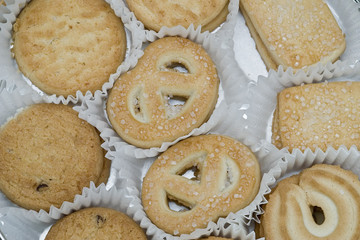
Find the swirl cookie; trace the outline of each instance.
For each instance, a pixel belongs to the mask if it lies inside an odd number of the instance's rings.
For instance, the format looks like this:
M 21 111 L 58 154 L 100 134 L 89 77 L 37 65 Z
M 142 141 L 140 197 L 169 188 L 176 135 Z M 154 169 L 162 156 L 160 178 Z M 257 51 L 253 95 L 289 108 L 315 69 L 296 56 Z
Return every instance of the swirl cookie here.
M 229 0 L 203 1 L 205 0 L 195 1 L 186 1 L 176 2 L 169 0 L 156 0 L 152 1 L 142 0 L 126 0 L 127 3 L 130 9 L 135 15 L 145 26 L 147 28 L 158 32 L 162 26 L 172 27 L 180 25 L 187 28 L 192 24 L 194 25 L 195 29 L 200 25 L 202 25 L 202 31 L 212 31 L 218 27 L 221 23 L 225 21 L 228 13 L 228 8 Z
M 360 238 L 360 226 L 359 222 L 360 216 L 360 183 L 357 175 L 347 170 L 342 169 L 337 166 L 321 164 L 304 170 L 298 175 L 282 180 L 270 195 L 268 203 L 265 207 L 265 212 L 263 216 L 262 214 L 260 227 L 256 229 L 258 233 L 257 237 L 264 237 L 268 240 L 308 239 L 337 239 L 356 240 Z
M 348 148 L 355 145 L 360 148 L 360 82 L 327 82 L 317 84 L 309 84 L 288 88 L 279 93 L 278 97 L 277 106 L 274 114 L 272 142 L 279 148 L 287 147 L 291 151 L 295 148 L 302 150 L 310 147 L 313 151 L 318 147 L 325 151 L 329 145 L 337 149 L 340 145 L 344 145 Z
M 33 0 L 22 10 L 13 27 L 13 52 L 20 70 L 28 78 L 40 89 L 48 94 L 53 94 L 66 96 L 71 95 L 75 96 L 77 90 L 80 90 L 84 95 L 86 91 L 94 92 L 101 89 L 103 84 L 109 80 L 110 74 L 115 73 L 125 56 L 126 46 L 126 38 L 123 24 L 110 7 L 104 0 L 75 1 L 71 0 Z
M 261 176 L 258 161 L 252 152 L 243 144 L 228 137 L 216 135 L 206 135 L 189 138 L 178 143 L 167 150 L 153 163 L 143 180 L 142 191 L 142 202 L 147 215 L 155 225 L 166 232 L 176 235 L 192 233 L 196 228 L 205 228 L 210 221 L 216 221 L 220 217 L 225 217 L 231 212 L 235 212 L 247 206 L 255 197 L 258 192 Z M 174 203 L 180 210 L 175 209 Z
M 19 113 L 0 129 L 0 190 L 12 201 L 22 207 L 35 210 L 43 209 L 48 211 L 51 205 L 59 208 L 64 201 L 72 201 L 76 194 L 81 194 L 83 187 L 89 186 L 91 180 L 97 185 L 108 178 L 110 161 L 104 159 L 104 153 L 100 145 L 101 141 L 98 132 L 91 125 L 78 118 L 77 113 L 69 106 L 50 104 L 37 104 L 29 107 Z
M 219 80 L 215 66 L 211 59 L 201 46 L 187 39 L 176 37 L 167 37 L 151 43 L 145 50 L 136 67 L 119 77 L 109 95 L 106 108 L 108 117 L 115 131 L 126 141 L 136 146 L 144 148 L 159 147 L 164 142 L 170 142 L 189 133 L 193 129 L 198 127 L 209 118 L 216 104 L 218 95 Z M 177 101 L 174 105 L 171 101 Z
M 268 69 L 277 69 L 280 64 L 286 68 L 300 69 L 306 66 L 310 66 L 320 62 L 325 64 L 330 61 L 335 62 L 344 51 L 346 46 L 345 37 L 337 22 L 326 3 L 322 0 L 283 1 L 273 0 L 240 0 L 240 8 L 243 14 L 250 32 L 256 43 L 257 48 Z
M 86 208 L 73 213 L 61 219 L 52 226 L 45 239 L 47 240 L 80 239 L 112 239 L 125 240 L 129 239 L 140 240 L 147 240 L 146 236 L 140 227 L 130 218 L 126 215 L 118 211 L 112 209 L 97 207 L 92 208 Z

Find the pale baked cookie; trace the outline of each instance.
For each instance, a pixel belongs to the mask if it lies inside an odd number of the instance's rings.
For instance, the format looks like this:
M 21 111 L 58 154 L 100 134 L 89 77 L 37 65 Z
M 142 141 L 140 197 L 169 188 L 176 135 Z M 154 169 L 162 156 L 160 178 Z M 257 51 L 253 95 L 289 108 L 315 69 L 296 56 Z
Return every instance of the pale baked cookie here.
M 108 180 L 110 161 L 104 159 L 104 153 L 100 145 L 101 143 L 99 135 L 95 128 L 83 120 L 79 119 L 76 112 L 70 106 L 50 104 L 36 104 L 29 107 L 19 113 L 7 123 L 0 128 L 0 190 L 12 201 L 23 208 L 37 210 L 43 209 L 48 211 L 51 205 L 59 208 L 64 201 L 73 201 L 75 194 L 81 194 L 83 188 L 89 186 L 92 180 L 96 185 Z
M 155 225 L 166 232 L 175 235 L 188 234 L 198 228 L 205 228 L 210 221 L 216 222 L 219 217 L 225 217 L 231 212 L 236 212 L 250 204 L 258 192 L 261 178 L 258 161 L 252 152 L 243 144 L 231 138 L 217 135 L 206 135 L 189 138 L 178 143 L 167 150 L 153 163 L 143 180 L 142 191 L 142 201 L 146 214 Z M 171 202 L 177 203 L 184 210 L 180 211 L 173 210 L 170 206 Z
M 337 60 L 344 51 L 346 46 L 345 37 L 337 22 L 326 3 L 322 0 L 304 0 L 300 1 L 274 0 L 240 0 L 240 7 L 250 32 L 256 43 L 257 48 L 265 63 L 268 69 L 277 69 L 279 65 L 283 65 L 285 68 L 290 67 L 294 69 L 300 69 L 306 66 L 310 66 L 319 62 L 324 63 Z
M 355 144 L 360 149 L 360 82 L 324 82 L 326 83 L 310 84 L 288 88 L 278 94 L 277 107 L 274 114 L 272 142 L 279 148 L 287 147 L 291 151 L 295 148 L 302 150 L 309 148 L 314 150 L 318 147 L 325 151 L 329 145 L 337 149 L 339 146 L 344 145 L 348 148 Z
M 257 229 L 257 238 L 264 237 L 268 240 L 309 239 L 337 239 L 356 240 L 360 238 L 360 183 L 357 175 L 349 171 L 333 165 L 320 164 L 304 170 L 298 175 L 280 181 L 269 197 L 267 205 L 265 205 L 265 213 L 261 216 L 260 225 Z
M 217 101 L 218 95 L 219 80 L 215 66 L 210 57 L 201 46 L 187 39 L 179 37 L 167 37 L 151 43 L 145 50 L 136 67 L 130 71 L 120 76 L 109 94 L 106 110 L 111 124 L 118 134 L 126 141 L 136 146 L 144 148 L 159 147 L 164 142 L 171 142 L 203 124 L 211 115 Z M 182 100 L 183 106 L 181 103 L 173 104 L 173 100 Z M 183 67 L 183 72 L 178 71 L 179 66 Z
M 221 23 L 225 21 L 228 13 L 228 8 L 229 0 L 207 0 L 193 1 L 189 0 L 177 2 L 169 0 L 155 0 L 151 1 L 143 0 L 126 0 L 127 3 L 131 11 L 133 11 L 136 17 L 144 24 L 146 28 L 157 31 L 163 26 L 172 27 L 180 25 L 186 28 L 188 28 L 192 23 L 196 29 L 200 25 L 202 25 L 202 31 L 210 30 L 211 31 L 219 27 Z
M 84 93 L 89 90 L 93 93 L 97 90 L 101 90 L 103 84 L 109 80 L 110 74 L 115 73 L 125 56 L 126 48 L 126 38 L 123 24 L 121 20 L 104 0 L 89 0 L 85 1 L 75 0 L 33 0 L 22 10 L 13 27 L 13 35 L 14 43 L 13 52 L 20 70 L 27 77 L 39 88 L 46 93 L 66 96 L 71 95 L 75 96 L 77 89 Z
M 48 240 L 81 239 L 106 239 L 127 240 L 131 239 L 136 240 L 147 240 L 146 236 L 140 226 L 134 221 L 126 215 L 116 210 L 105 208 L 95 207 L 93 208 L 86 208 L 73 213 L 61 219 L 52 226 L 45 239 Z

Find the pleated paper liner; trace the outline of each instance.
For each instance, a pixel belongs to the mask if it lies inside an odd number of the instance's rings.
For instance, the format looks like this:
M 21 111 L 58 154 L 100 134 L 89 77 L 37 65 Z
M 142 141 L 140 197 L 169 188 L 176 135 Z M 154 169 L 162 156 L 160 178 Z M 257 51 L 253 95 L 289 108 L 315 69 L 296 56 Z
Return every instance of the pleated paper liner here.
M 164 142 L 161 147 L 146 149 L 136 147 L 122 140 L 112 128 L 110 123 L 107 118 L 106 109 L 107 94 L 95 94 L 95 98 L 87 98 L 78 109 L 81 117 L 85 119 L 100 130 L 108 148 L 109 154 L 114 155 L 125 155 L 132 156 L 139 158 L 153 157 L 164 151 L 170 146 L 183 139 L 192 136 L 203 134 L 214 128 L 219 127 L 226 118 L 226 112 L 232 95 L 241 95 L 245 100 L 245 96 L 247 80 L 240 69 L 236 65 L 231 50 L 227 44 L 222 42 L 222 39 L 208 33 L 202 33 L 197 29 L 190 28 L 186 29 L 182 27 L 176 27 L 174 28 L 164 28 L 158 33 L 154 33 L 150 36 L 146 35 L 143 36 L 144 48 L 148 43 L 167 36 L 178 36 L 189 39 L 201 45 L 207 52 L 215 63 L 220 80 L 219 95 L 216 106 L 208 121 L 204 123 L 198 128 L 193 129 L 191 132 L 171 142 Z M 232 84 L 239 84 L 243 86 L 241 90 L 234 91 Z
M 337 149 L 330 147 L 324 152 L 320 149 L 316 149 L 313 153 L 310 149 L 307 149 L 303 152 L 297 149 L 291 153 L 285 154 L 283 161 L 279 162 L 277 166 L 271 169 L 269 173 L 274 176 L 275 182 L 269 187 L 274 188 L 277 184 L 277 183 L 283 179 L 299 173 L 299 172 L 316 164 L 322 164 L 337 165 L 344 169 L 351 171 L 360 177 L 360 153 L 356 147 L 354 146 L 348 149 L 344 146 L 342 146 Z M 255 222 L 259 223 L 260 215 L 254 218 L 250 228 L 249 229 L 253 229 Z M 268 202 L 266 201 L 264 204 Z
M 44 96 L 47 102 L 60 103 L 66 104 L 71 103 L 76 103 L 83 100 L 85 96 L 91 97 L 95 94 L 88 91 L 84 93 L 77 91 L 75 96 L 70 95 L 66 97 L 54 94 L 50 95 L 42 91 L 20 72 L 16 62 L 11 51 L 12 46 L 12 28 L 17 16 L 30 0 L 14 0 L 12 1 L 5 1 L 7 6 L 1 6 L 0 11 L 1 15 L 0 22 L 0 79 L 6 81 L 8 89 L 17 86 L 21 88 L 28 85 L 40 94 Z M 141 53 L 140 49 L 141 45 L 141 40 L 139 39 L 139 35 L 137 22 L 133 20 L 132 14 L 126 11 L 123 1 L 119 0 L 111 0 L 113 1 L 104 0 L 108 2 L 115 13 L 123 22 L 126 35 L 127 46 L 125 59 L 113 74 L 110 75 L 108 81 L 104 83 L 101 89 L 94 91 L 97 93 L 103 93 L 112 87 L 115 81 L 121 73 L 125 72 L 133 66 Z
M 343 64 L 341 67 L 335 68 L 325 74 L 316 76 L 316 78 L 296 80 L 291 77 L 280 77 L 272 71 L 267 78 L 263 77 L 259 78 L 258 82 L 253 82 L 249 83 L 246 103 L 239 107 L 242 108 L 244 112 L 243 118 L 246 122 L 246 130 L 250 138 L 251 144 L 255 144 L 264 139 L 271 143 L 271 130 L 273 114 L 277 103 L 277 94 L 287 87 L 298 86 L 303 84 L 316 83 L 328 81 L 330 82 L 337 81 L 360 81 L 360 63 L 356 63 L 355 65 L 351 66 Z
M 309 67 L 306 71 L 300 70 L 294 73 L 293 69 L 289 68 L 285 70 L 281 65 L 277 70 L 270 70 L 270 73 L 275 71 L 279 78 L 287 79 L 291 79 L 291 81 L 309 81 L 312 79 L 327 77 L 325 76 L 336 68 L 340 68 L 344 65 L 351 66 L 360 60 L 360 43 L 358 40 L 360 37 L 360 32 L 357 30 L 360 29 L 360 15 L 358 10 L 359 4 L 357 4 L 351 0 L 345 1 L 329 0 L 325 1 L 328 5 L 339 25 L 345 34 L 346 46 L 345 52 L 340 57 L 339 61 L 323 65 L 319 64 Z M 235 46 L 234 47 L 235 57 L 239 66 L 251 80 L 256 81 L 259 76 L 268 76 L 268 72 L 266 69 L 265 65 L 257 51 L 255 43 L 250 34 L 241 13 L 239 11 L 236 21 L 234 39 Z

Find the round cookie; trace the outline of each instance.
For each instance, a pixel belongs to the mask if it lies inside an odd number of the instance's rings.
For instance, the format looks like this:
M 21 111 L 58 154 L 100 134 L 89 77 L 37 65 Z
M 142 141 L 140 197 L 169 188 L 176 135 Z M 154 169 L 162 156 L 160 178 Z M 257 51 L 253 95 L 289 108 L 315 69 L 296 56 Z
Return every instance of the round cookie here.
M 299 175 L 295 175 L 280 181 L 275 189 L 269 195 L 268 202 L 265 206 L 265 212 L 261 217 L 261 223 L 256 228 L 257 238 L 264 237 L 268 240 L 303 239 L 338 239 L 355 240 L 360 238 L 360 182 L 357 175 L 348 170 L 344 170 L 338 166 L 322 164 L 318 164 L 302 171 Z
M 198 127 L 209 118 L 217 102 L 218 94 L 219 80 L 215 66 L 210 57 L 201 46 L 187 39 L 179 37 L 166 37 L 151 43 L 145 50 L 136 67 L 130 71 L 120 76 L 110 93 L 107 103 L 107 114 L 114 129 L 123 139 L 129 143 L 142 148 L 160 147 L 163 142 L 170 142 L 189 133 L 193 129 Z M 184 104 L 175 105 L 170 102 L 174 99 L 182 99 Z M 176 67 L 184 67 L 180 70 Z
M 75 0 L 32 0 L 21 12 L 13 27 L 13 36 L 14 44 L 12 50 L 20 70 L 29 79 L 40 89 L 48 94 L 53 94 L 66 96 L 71 95 L 75 96 L 78 89 L 84 94 L 88 91 L 94 92 L 101 89 L 103 84 L 109 80 L 110 74 L 115 73 L 125 56 L 126 48 L 126 37 L 123 24 L 110 7 L 104 0 L 91 0 L 85 1 Z
M 258 192 L 261 178 L 259 165 L 255 156 L 246 146 L 232 138 L 218 135 L 206 135 L 189 138 L 178 143 L 170 148 L 156 159 L 143 179 L 142 192 L 142 201 L 146 214 L 155 225 L 166 232 L 175 235 L 188 234 L 199 228 L 205 228 L 210 221 L 216 222 L 219 217 L 225 217 L 231 212 L 236 212 L 250 204 Z M 169 203 L 175 203 L 182 208 L 179 212 Z
M 82 239 L 110 239 L 125 240 L 129 239 L 140 240 L 147 240 L 146 236 L 141 228 L 130 218 L 126 215 L 118 211 L 112 209 L 97 207 L 92 208 L 86 208 L 73 213 L 61 219 L 52 226 L 45 239 L 47 240 Z
M 151 1 L 143 0 L 126 0 L 130 10 L 134 12 L 135 15 L 145 26 L 147 28 L 158 32 L 162 26 L 172 27 L 180 25 L 187 28 L 192 24 L 194 24 L 195 29 L 200 25 L 202 25 L 202 32 L 207 30 L 212 31 L 218 27 L 221 23 L 225 21 L 228 13 L 228 8 L 229 0 L 222 0 L 210 1 L 206 0 L 196 1 L 187 0 L 180 3 L 169 0 L 155 0 Z
M 12 201 L 22 207 L 38 211 L 42 209 L 48 211 L 51 205 L 59 208 L 64 201 L 73 201 L 75 194 L 81 194 L 83 187 L 89 186 L 91 180 L 98 185 L 109 177 L 110 160 L 105 160 L 99 135 L 95 128 L 77 116 L 77 112 L 68 106 L 52 104 L 36 104 L 28 107 L 20 112 L 12 119 L 0 128 L 0 190 Z

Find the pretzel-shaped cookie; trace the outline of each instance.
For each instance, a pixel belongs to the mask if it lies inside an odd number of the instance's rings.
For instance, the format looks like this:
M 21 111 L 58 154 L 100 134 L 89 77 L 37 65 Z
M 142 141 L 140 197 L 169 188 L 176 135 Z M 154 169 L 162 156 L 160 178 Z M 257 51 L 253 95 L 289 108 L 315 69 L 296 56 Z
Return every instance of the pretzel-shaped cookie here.
M 161 146 L 162 142 L 170 142 L 188 133 L 193 129 L 198 127 L 209 118 L 216 104 L 218 93 L 219 80 L 215 66 L 211 59 L 201 46 L 187 39 L 176 37 L 168 37 L 153 42 L 145 49 L 144 54 L 134 69 L 122 75 L 116 82 L 109 95 L 107 106 L 107 113 L 110 121 L 116 132 L 126 141 L 136 146 L 146 148 Z M 185 102 L 183 106 L 170 104 L 168 99 L 181 99 Z M 179 66 L 185 68 L 187 72 L 177 72 Z
M 261 218 L 261 223 L 258 237 L 264 237 L 268 240 L 274 239 L 278 240 L 285 239 L 339 239 L 356 240 L 360 238 L 360 208 L 359 204 L 360 200 L 360 183 L 358 176 L 337 166 L 323 164 L 319 164 L 305 170 L 298 175 L 282 180 L 271 194 L 263 216 Z M 323 213 L 323 218 L 316 217 L 316 213 Z
M 170 148 L 157 159 L 150 168 L 143 181 L 142 192 L 142 203 L 147 214 L 153 223 L 163 230 L 174 235 L 190 233 L 196 229 L 206 227 L 209 221 L 215 221 L 220 217 L 226 216 L 231 212 L 235 212 L 247 206 L 255 197 L 259 189 L 260 177 L 259 165 L 255 156 L 245 145 L 228 137 L 216 135 L 206 135 L 202 136 L 192 137 L 178 143 Z M 174 211 L 169 206 L 169 201 L 177 202 L 185 207 L 186 211 Z M 196 168 L 194 178 L 190 179 L 183 176 L 191 168 Z

